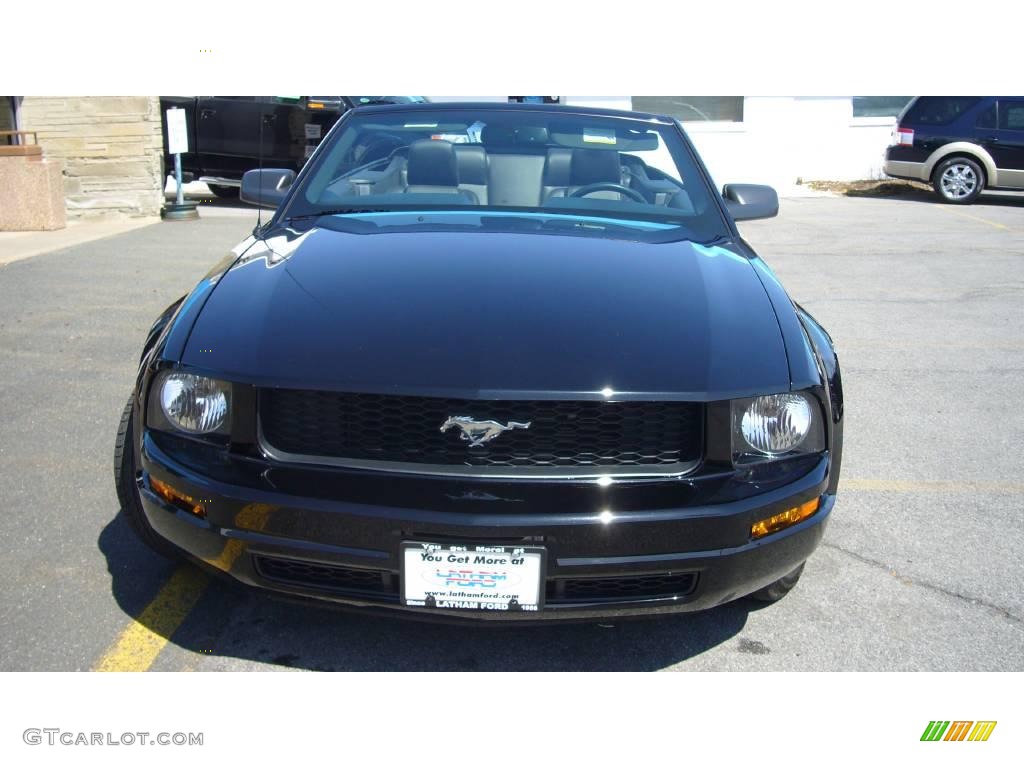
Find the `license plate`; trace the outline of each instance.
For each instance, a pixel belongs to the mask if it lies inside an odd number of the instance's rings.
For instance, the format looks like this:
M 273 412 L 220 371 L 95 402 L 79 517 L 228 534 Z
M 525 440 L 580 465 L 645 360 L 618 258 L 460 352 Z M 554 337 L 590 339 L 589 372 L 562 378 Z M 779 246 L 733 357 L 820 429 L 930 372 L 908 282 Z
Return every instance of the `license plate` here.
M 402 601 L 405 605 L 459 610 L 538 611 L 543 603 L 544 548 L 534 547 L 438 544 L 419 542 L 404 542 L 402 546 Z

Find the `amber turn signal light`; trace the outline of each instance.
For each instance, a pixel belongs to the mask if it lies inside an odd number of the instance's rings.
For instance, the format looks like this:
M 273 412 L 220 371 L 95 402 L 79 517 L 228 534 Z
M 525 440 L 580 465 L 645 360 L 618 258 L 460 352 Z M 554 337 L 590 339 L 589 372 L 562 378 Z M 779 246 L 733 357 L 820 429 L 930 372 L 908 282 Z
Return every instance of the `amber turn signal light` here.
M 206 513 L 205 509 L 202 504 L 196 502 L 192 497 L 177 490 L 168 484 L 151 476 L 149 479 L 150 485 L 155 493 L 168 502 L 185 511 L 200 517 L 205 517 Z
M 772 516 L 756 522 L 751 528 L 751 538 L 756 539 L 777 532 L 809 518 L 817 511 L 820 505 L 820 499 L 814 499 L 797 507 L 791 508 Z

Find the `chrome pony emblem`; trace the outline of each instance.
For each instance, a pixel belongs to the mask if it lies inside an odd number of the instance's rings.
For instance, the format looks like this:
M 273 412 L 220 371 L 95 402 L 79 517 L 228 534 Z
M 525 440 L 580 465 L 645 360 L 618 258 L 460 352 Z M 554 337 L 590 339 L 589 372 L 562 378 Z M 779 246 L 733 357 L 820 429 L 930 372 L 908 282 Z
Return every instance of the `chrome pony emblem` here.
M 479 421 L 467 416 L 454 416 L 447 419 L 439 428 L 442 433 L 453 427 L 458 427 L 461 431 L 460 438 L 464 441 L 468 441 L 471 447 L 479 446 L 494 439 L 504 432 L 517 428 L 528 429 L 532 422 L 517 422 L 511 421 L 504 425 L 494 420 Z

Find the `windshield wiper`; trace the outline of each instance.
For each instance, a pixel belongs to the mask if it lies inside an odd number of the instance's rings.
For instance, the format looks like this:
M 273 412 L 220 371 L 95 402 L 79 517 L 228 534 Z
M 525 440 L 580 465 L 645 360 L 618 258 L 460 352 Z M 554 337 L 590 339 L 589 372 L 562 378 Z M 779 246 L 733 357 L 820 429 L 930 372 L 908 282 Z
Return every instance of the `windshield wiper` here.
M 361 214 L 368 213 L 378 213 L 387 212 L 393 209 L 387 208 L 357 207 L 352 206 L 343 208 L 329 209 L 312 213 L 294 215 L 286 217 L 285 220 L 289 221 L 296 220 L 303 220 L 328 216 L 344 214 L 357 213 Z
M 562 231 L 597 231 L 634 232 L 647 229 L 641 225 L 632 225 L 608 221 L 601 222 L 583 219 L 577 220 L 555 219 L 544 219 L 541 225 L 543 229 Z

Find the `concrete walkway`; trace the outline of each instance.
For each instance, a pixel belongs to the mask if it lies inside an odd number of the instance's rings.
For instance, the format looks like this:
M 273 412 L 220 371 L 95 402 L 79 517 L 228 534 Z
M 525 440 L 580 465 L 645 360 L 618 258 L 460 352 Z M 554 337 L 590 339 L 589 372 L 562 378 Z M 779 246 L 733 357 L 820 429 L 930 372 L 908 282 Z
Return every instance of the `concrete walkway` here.
M 61 230 L 20 232 L 0 232 L 0 267 L 10 263 L 42 254 L 64 249 L 160 223 L 161 219 L 157 216 L 145 217 L 133 217 L 121 216 L 69 221 L 67 227 Z M 242 203 L 236 199 L 219 199 L 212 195 L 206 185 L 200 182 L 194 182 L 184 187 L 186 199 L 197 204 L 200 217 L 223 217 L 248 218 L 255 224 L 257 216 L 256 208 Z M 169 179 L 165 188 L 165 195 L 169 201 L 174 201 L 175 189 L 173 181 Z M 268 219 L 272 212 L 263 211 L 263 220 Z M 178 222 L 166 222 L 168 226 L 176 226 Z
M 14 232 L 0 232 L 0 267 L 13 262 L 41 254 L 63 249 L 159 223 L 159 217 L 125 217 L 70 221 L 65 229 L 49 231 Z

